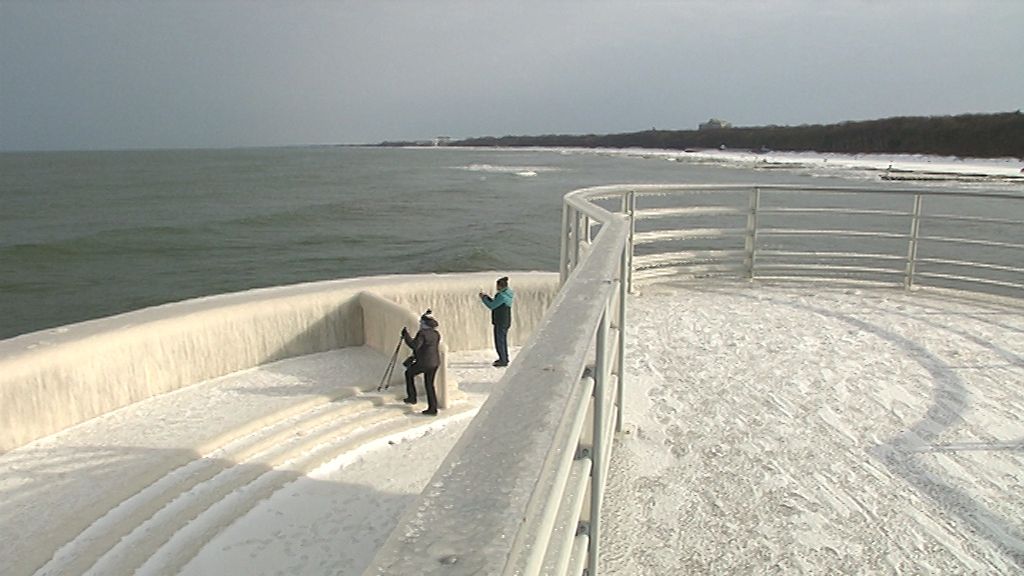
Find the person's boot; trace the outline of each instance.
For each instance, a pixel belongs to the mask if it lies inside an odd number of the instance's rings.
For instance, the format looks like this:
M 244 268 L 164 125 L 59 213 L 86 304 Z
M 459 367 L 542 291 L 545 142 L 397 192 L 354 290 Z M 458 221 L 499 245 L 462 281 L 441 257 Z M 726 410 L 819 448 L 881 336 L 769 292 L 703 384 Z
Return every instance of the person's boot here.
M 429 408 L 422 411 L 421 410 L 421 414 L 431 416 L 437 415 L 437 409 L 429 409 Z
M 407 404 L 416 404 L 417 402 L 417 400 L 412 398 L 408 398 L 408 397 L 403 399 L 403 402 Z

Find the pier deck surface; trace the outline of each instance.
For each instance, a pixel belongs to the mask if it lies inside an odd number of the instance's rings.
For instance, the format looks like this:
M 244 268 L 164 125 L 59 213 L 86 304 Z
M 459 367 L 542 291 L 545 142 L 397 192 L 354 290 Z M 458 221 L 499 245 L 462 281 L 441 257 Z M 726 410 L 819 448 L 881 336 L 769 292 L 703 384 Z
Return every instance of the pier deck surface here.
M 724 285 L 653 286 L 635 301 L 628 323 L 632 345 L 628 364 L 627 429 L 615 448 L 606 500 L 604 574 L 1007 574 L 1024 572 L 1024 309 L 1017 303 L 946 292 L 887 289 Z
M 1024 308 L 1018 303 L 951 292 L 721 283 L 648 286 L 630 300 L 625 433 L 617 438 L 605 501 L 601 574 L 750 573 L 1022 573 L 1024 564 Z M 436 420 L 409 413 L 394 395 L 342 394 L 337 374 L 382 371 L 386 358 L 352 349 L 288 360 L 198 385 L 128 407 L 0 456 L 0 553 L 6 574 L 162 574 L 360 574 L 407 505 L 413 501 L 502 373 L 488 351 L 453 354 L 450 369 L 464 393 L 462 400 Z

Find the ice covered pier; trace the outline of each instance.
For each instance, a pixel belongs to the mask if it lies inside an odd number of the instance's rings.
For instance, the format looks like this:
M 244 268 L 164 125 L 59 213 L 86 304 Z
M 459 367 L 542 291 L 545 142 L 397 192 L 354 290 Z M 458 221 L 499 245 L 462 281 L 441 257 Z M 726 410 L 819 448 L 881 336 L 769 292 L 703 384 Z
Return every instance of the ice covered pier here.
M 1024 567 L 1024 198 L 1009 195 L 763 187 L 640 186 L 582 190 L 566 196 L 560 274 L 512 273 L 518 300 L 514 342 L 522 347 L 506 373 L 489 367 L 487 317 L 474 299 L 495 274 L 379 278 L 319 283 L 196 300 L 0 342 L 0 441 L 0 553 L 6 574 L 327 574 L 1020 573 Z M 446 409 L 440 419 L 421 418 L 375 387 L 398 330 L 427 305 L 435 309 L 447 341 Z

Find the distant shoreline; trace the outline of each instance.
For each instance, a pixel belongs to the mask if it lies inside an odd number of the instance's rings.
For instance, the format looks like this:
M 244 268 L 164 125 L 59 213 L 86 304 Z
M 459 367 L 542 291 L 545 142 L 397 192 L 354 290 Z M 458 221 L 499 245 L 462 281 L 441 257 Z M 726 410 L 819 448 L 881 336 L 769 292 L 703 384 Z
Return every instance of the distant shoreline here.
M 736 149 L 760 152 L 805 152 L 855 154 L 923 154 L 937 156 L 983 158 L 1016 158 L 1024 160 L 1024 115 L 1019 110 L 1014 112 L 986 114 L 967 114 L 955 116 L 901 117 L 823 125 L 734 127 L 693 130 L 662 130 L 654 129 L 638 132 L 597 135 L 555 135 L 483 137 L 447 141 L 442 145 L 457 147 L 555 147 L 578 148 L 639 148 L 690 151 L 705 149 Z M 396 142 L 381 142 L 378 146 L 432 146 L 434 142 L 400 141 Z

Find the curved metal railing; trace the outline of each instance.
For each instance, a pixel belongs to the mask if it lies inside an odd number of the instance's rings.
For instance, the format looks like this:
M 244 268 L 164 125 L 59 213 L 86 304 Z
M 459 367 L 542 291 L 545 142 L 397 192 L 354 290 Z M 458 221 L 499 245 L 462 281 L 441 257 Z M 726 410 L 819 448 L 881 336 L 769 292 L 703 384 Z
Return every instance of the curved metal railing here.
M 668 276 L 679 278 L 736 277 L 768 279 L 824 279 L 883 284 L 955 288 L 1020 297 L 1024 295 L 1024 195 L 985 192 L 760 185 L 650 185 L 642 186 L 608 186 L 585 189 L 575 194 L 592 202 L 617 205 L 633 217 L 630 237 L 633 278 L 641 282 Z M 588 215 L 568 215 L 565 223 L 585 236 Z M 575 252 L 563 249 L 563 272 L 571 266 Z
M 650 185 L 646 186 L 608 186 L 578 190 L 566 195 L 563 212 L 560 269 L 563 286 L 536 332 L 416 502 L 402 519 L 365 574 L 517 574 L 596 574 L 599 555 L 600 514 L 613 432 L 621 426 L 627 293 L 634 279 L 730 277 L 776 279 L 826 279 L 889 284 L 947 286 L 1024 296 L 1024 196 L 988 193 L 769 186 Z

